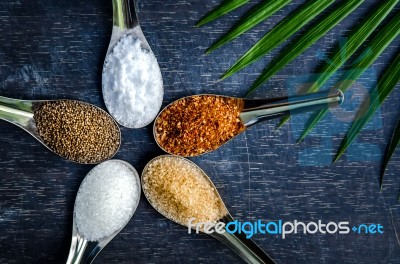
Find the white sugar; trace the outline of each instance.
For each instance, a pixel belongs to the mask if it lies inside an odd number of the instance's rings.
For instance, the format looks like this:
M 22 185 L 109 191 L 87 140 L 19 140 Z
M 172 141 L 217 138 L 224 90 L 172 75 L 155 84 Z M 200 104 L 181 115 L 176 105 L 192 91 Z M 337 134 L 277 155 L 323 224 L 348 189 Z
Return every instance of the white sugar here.
M 133 128 L 138 128 L 146 126 L 154 120 L 160 109 L 163 97 L 163 86 L 161 73 L 156 58 L 152 52 L 142 48 L 140 40 L 131 35 L 125 35 L 115 46 L 112 52 L 107 56 L 103 71 L 103 95 L 106 106 L 111 115 L 115 118 L 118 123 L 126 127 Z
M 89 241 L 97 241 L 102 238 L 112 235 L 116 231 L 124 227 L 132 216 L 138 204 L 140 197 L 140 183 L 138 180 L 137 173 L 120 161 L 114 160 L 109 160 L 98 165 L 90 171 L 83 181 L 78 192 L 75 203 L 74 215 L 77 228 L 82 235 Z

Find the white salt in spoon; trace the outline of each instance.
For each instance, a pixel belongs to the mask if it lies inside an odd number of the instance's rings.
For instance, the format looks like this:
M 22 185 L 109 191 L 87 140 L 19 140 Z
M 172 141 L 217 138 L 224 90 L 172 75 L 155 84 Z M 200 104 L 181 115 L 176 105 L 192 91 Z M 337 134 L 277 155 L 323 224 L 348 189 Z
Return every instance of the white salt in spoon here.
M 113 10 L 113 28 L 111 38 L 103 67 L 102 84 L 102 89 L 104 101 L 107 109 L 117 122 L 121 125 L 130 128 L 138 128 L 146 126 L 153 121 L 161 107 L 163 96 L 163 88 L 162 77 L 160 69 L 156 59 L 140 27 L 135 8 L 135 0 L 112 0 Z M 147 65 L 141 65 L 142 69 L 147 68 L 141 72 L 142 76 L 134 77 L 134 72 L 129 72 L 130 69 L 125 69 L 127 72 L 123 79 L 138 78 L 137 83 L 143 83 L 143 76 L 147 76 L 152 82 L 151 89 L 157 90 L 148 98 L 144 98 L 144 95 L 138 94 L 134 87 L 129 87 L 134 95 L 130 95 L 125 92 L 119 91 L 118 82 L 115 78 L 119 78 L 113 71 L 108 69 L 108 62 L 112 57 L 114 50 L 122 41 L 130 36 L 134 39 L 140 41 L 140 47 L 146 56 L 151 67 Z M 129 106 L 135 107 L 139 104 L 145 104 L 141 110 L 135 112 L 138 117 L 121 117 L 121 115 L 129 115 Z M 127 67 L 123 64 L 130 59 L 124 56 L 123 61 L 113 64 L 123 68 Z M 128 107 L 120 102 L 126 97 L 130 97 Z M 141 119 L 134 121 L 131 118 Z
M 97 255 L 126 225 L 133 215 L 139 203 L 141 190 L 139 176 L 135 168 L 125 161 L 119 160 L 108 160 L 94 167 L 87 175 L 80 185 L 75 202 L 73 221 L 73 229 L 72 240 L 69 254 L 67 264 L 91 263 Z
M 210 235 L 228 246 L 246 262 L 252 264 L 275 264 L 276 262 L 268 255 L 251 239 L 247 239 L 245 234 L 241 233 L 234 233 L 232 234 L 227 232 L 221 233 L 215 232 Z M 156 161 L 160 159 L 179 159 L 187 164 L 197 170 L 212 187 L 215 192 L 215 194 L 220 201 L 220 203 L 224 208 L 223 212 L 224 216 L 216 222 L 226 224 L 234 221 L 233 217 L 231 216 L 221 198 L 215 186 L 207 174 L 199 167 L 194 163 L 187 159 L 182 157 L 170 155 L 163 155 L 155 158 L 148 162 L 143 171 L 141 179 L 142 187 L 145 197 L 155 210 L 168 219 L 180 225 L 188 227 L 169 216 L 174 214 L 167 209 L 163 210 L 157 206 L 156 197 L 152 197 L 149 191 L 146 187 L 146 178 L 149 177 L 148 174 L 149 167 Z M 181 172 L 185 174 L 185 171 Z

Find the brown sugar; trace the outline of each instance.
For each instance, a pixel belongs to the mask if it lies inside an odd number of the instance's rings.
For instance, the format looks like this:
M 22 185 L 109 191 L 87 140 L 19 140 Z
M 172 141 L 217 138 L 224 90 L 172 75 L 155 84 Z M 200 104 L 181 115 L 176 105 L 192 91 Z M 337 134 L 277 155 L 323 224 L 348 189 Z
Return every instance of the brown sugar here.
M 172 154 L 184 156 L 196 156 L 214 150 L 244 130 L 244 126 L 239 117 L 240 111 L 241 110 L 237 99 L 227 97 L 210 95 L 199 95 L 184 98 L 173 103 L 162 112 L 156 120 L 155 127 L 156 140 L 163 149 Z
M 202 171 L 190 162 L 182 158 L 175 156 L 166 156 L 156 159 L 149 163 L 144 172 L 142 180 L 143 184 L 143 190 L 148 200 L 153 206 L 158 211 L 166 217 L 180 224 L 187 226 L 189 221 L 195 224 L 201 222 L 206 222 L 215 223 L 228 213 L 216 190 L 204 175 Z

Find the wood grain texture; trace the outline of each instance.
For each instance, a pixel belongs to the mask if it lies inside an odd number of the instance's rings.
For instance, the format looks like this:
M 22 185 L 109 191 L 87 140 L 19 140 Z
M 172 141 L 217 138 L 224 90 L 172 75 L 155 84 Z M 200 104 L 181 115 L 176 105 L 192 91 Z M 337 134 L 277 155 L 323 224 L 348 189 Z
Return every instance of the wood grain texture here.
M 384 152 L 398 116 L 400 107 L 400 89 L 396 89 L 356 142 L 335 165 L 329 163 L 348 127 L 349 119 L 370 86 L 374 85 L 384 69 L 399 49 L 400 43 L 398 38 L 360 79 L 354 89 L 346 95 L 346 104 L 332 112 L 302 144 L 294 145 L 300 130 L 306 120 L 307 115 L 298 116 L 280 130 L 275 131 L 277 120 L 255 126 L 216 152 L 192 159 L 211 176 L 232 214 L 242 221 L 262 220 L 305 221 L 349 221 L 350 225 L 376 223 L 384 225 L 384 235 L 320 235 L 292 235 L 283 240 L 279 236 L 255 235 L 254 240 L 279 263 L 400 263 L 400 206 L 396 200 L 400 179 L 400 151 L 396 151 L 386 173 L 383 192 L 379 192 L 379 174 Z M 64 98 L 79 99 L 104 107 L 101 94 L 101 70 L 112 28 L 111 0 L 64 1 L 38 0 L 4 1 L 0 2 L 0 95 L 24 99 L 49 99 Z M 23 131 L 1 120 L 0 125 L 0 263 L 65 263 L 70 243 L 73 203 L 80 183 L 92 166 L 85 166 L 62 160 L 48 151 Z M 180 97 L 200 93 L 214 93 L 237 96 L 243 95 L 265 65 L 279 49 L 258 62 L 223 82 L 216 82 L 221 74 L 269 29 L 303 1 L 296 1 L 237 40 L 208 56 L 202 55 L 206 48 L 232 25 L 240 15 L 244 14 L 256 1 L 207 26 L 197 29 L 193 26 L 207 11 L 218 4 L 220 0 L 176 0 L 139 0 L 137 4 L 140 24 L 161 66 L 165 87 L 164 105 Z M 137 211 L 127 226 L 96 259 L 95 263 L 241 263 L 240 259 L 224 245 L 205 235 L 189 235 L 185 229 L 163 218 L 142 198 Z M 323 53 L 328 54 L 342 36 L 374 7 L 378 1 L 368 0 L 354 13 L 261 88 L 254 96 L 263 97 L 292 94 L 312 77 L 321 62 Z M 141 172 L 147 161 L 163 152 L 155 145 L 150 127 L 134 130 L 122 128 L 123 142 L 117 158 L 128 161 Z

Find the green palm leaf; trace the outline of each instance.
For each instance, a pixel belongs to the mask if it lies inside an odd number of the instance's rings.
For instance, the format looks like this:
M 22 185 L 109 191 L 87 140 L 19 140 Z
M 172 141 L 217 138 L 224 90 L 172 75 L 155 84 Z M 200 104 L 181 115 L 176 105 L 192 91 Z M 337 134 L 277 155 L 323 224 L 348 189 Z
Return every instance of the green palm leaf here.
M 365 101 L 359 109 L 367 109 L 366 113 L 362 113 L 361 112 L 362 116 L 358 116 L 343 141 L 334 160 L 335 163 L 346 150 L 348 147 L 357 136 L 367 122 L 368 122 L 375 112 L 393 90 L 397 84 L 400 80 L 400 52 L 396 57 L 394 61 L 385 72 L 378 83 L 376 88 L 372 91 L 370 101 Z
M 400 190 L 399 188 L 399 194 L 397 199 L 399 203 L 400 201 Z
M 246 96 L 253 92 L 262 84 L 293 60 L 335 26 L 365 1 L 363 0 L 351 0 L 349 1 L 345 1 L 339 5 L 326 16 L 320 22 L 316 23 L 311 27 L 299 38 L 285 48 L 269 65 L 256 80 L 249 89 Z
M 240 70 L 259 59 L 276 47 L 285 41 L 296 32 L 319 14 L 323 11 L 330 5 L 336 1 L 333 0 L 312 0 L 308 1 L 294 12 L 283 20 L 270 31 L 262 38 L 249 50 L 229 69 L 225 72 L 221 79 L 225 79 Z
M 381 54 L 394 39 L 399 36 L 400 32 L 400 12 L 398 12 L 395 17 L 376 34 L 373 39 L 369 42 L 368 46 L 355 61 L 357 62 L 352 66 L 350 70 L 346 71 L 338 87 L 338 89 L 344 92 L 354 84 L 354 83 L 362 74 Z M 299 139 L 298 142 L 304 139 L 320 120 L 328 113 L 329 109 L 324 109 L 315 114 L 310 120 L 302 134 Z
M 216 19 L 232 11 L 249 2 L 249 0 L 224 0 L 220 5 L 210 12 L 203 17 L 203 18 L 194 26 L 199 27 Z
M 318 78 L 311 86 L 307 91 L 307 93 L 317 92 L 329 79 L 357 50 L 386 17 L 399 1 L 400 0 L 388 0 L 386 1 L 382 1 L 381 5 L 370 14 L 367 17 L 360 25 L 356 27 L 354 31 L 350 35 L 347 42 L 344 47 L 339 47 L 334 53 L 333 57 L 329 63 L 325 63 L 320 72 L 322 72 Z M 291 116 L 286 116 L 280 122 L 279 126 L 281 126 L 289 120 Z
M 383 180 L 384 174 L 387 166 L 396 148 L 400 143 L 400 118 L 393 133 L 393 135 L 391 141 L 390 141 L 386 156 L 384 161 L 383 168 L 381 176 L 380 185 L 380 186 L 382 190 Z
M 264 1 L 257 5 L 246 14 L 236 25 L 232 27 L 230 31 L 214 43 L 207 49 L 206 53 L 210 53 L 215 50 L 232 40 L 236 38 L 248 30 L 257 25 L 288 4 L 293 0 L 267 0 L 269 1 Z

